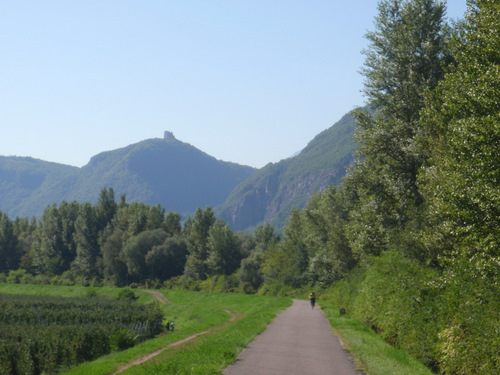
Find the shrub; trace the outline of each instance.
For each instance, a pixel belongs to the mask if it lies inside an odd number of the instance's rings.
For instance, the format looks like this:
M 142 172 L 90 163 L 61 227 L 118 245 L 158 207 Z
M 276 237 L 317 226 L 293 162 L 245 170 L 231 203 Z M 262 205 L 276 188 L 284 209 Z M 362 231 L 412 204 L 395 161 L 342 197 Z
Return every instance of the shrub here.
M 138 335 L 132 331 L 128 329 L 122 329 L 111 335 L 110 340 L 110 346 L 112 350 L 116 350 L 120 351 L 134 346 L 138 341 Z
M 134 301 L 138 299 L 138 298 L 133 290 L 129 288 L 125 288 L 121 289 L 117 297 L 118 300 L 125 300 Z
M 25 280 L 26 280 L 28 275 L 25 269 L 20 269 L 16 270 L 10 270 L 6 279 L 7 283 L 15 284 L 19 284 Z
M 437 271 L 428 268 L 413 260 L 406 258 L 397 251 L 387 251 L 376 257 L 371 258 L 361 267 L 355 270 L 344 280 L 336 282 L 325 297 L 331 299 L 335 305 L 346 308 L 350 315 L 361 320 L 370 326 L 377 332 L 389 343 L 395 346 L 406 350 L 428 366 L 434 368 L 437 364 L 437 357 L 436 348 L 438 341 L 437 334 L 443 323 L 436 301 L 440 292 L 432 288 L 432 283 L 438 276 Z

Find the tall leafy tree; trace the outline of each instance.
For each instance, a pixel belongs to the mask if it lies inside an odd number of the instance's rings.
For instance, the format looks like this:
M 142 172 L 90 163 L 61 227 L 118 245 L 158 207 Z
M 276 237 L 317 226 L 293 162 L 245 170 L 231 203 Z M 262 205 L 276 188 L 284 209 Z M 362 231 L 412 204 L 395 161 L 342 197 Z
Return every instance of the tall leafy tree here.
M 164 230 L 160 229 L 158 229 L 151 231 L 145 231 L 131 238 L 121 252 L 120 256 L 127 266 L 128 274 L 131 281 L 135 282 L 139 282 L 143 281 L 151 275 L 146 258 L 147 254 L 152 251 L 154 247 L 163 244 L 168 236 Z
M 257 227 L 255 231 L 255 240 L 257 244 L 261 246 L 265 249 L 270 243 L 275 242 L 279 240 L 279 236 L 275 233 L 275 229 L 271 224 L 267 223 L 266 224 L 262 224 Z
M 419 119 L 419 111 L 424 105 L 424 93 L 426 89 L 435 87 L 437 83 L 443 76 L 442 64 L 452 58 L 447 50 L 448 28 L 444 26 L 445 2 L 433 0 L 383 0 L 378 2 L 378 15 L 375 19 L 375 29 L 366 34 L 369 44 L 368 48 L 364 51 L 366 58 L 362 72 L 366 79 L 363 90 L 367 97 L 369 106 L 389 116 L 394 117 L 410 125 Z
M 0 211 L 0 272 L 7 272 L 11 270 L 17 269 L 19 265 L 21 256 L 18 246 L 18 241 L 17 237 L 14 232 L 14 228 L 13 224 L 8 215 Z
M 115 286 L 122 286 L 127 284 L 128 280 L 128 273 L 126 261 L 121 256 L 121 252 L 128 238 L 127 233 L 123 230 L 119 228 L 115 228 L 112 233 L 107 236 L 105 241 L 101 247 L 102 260 L 101 267 L 101 272 L 105 279 L 110 280 Z
M 29 255 L 30 263 L 30 268 L 33 272 L 50 276 L 59 275 L 68 270 L 75 256 L 73 244 L 68 243 L 63 226 L 63 220 L 60 211 L 55 204 L 46 208 L 39 223 Z
M 181 219 L 181 215 L 178 213 L 172 212 L 168 212 L 165 216 L 163 226 L 167 233 L 168 233 L 173 236 L 180 235 L 182 231 Z
M 165 209 L 159 204 L 153 206 L 149 206 L 149 209 L 147 210 L 146 217 L 146 230 L 153 230 L 162 228 L 164 224 L 165 218 Z
M 375 21 L 375 29 L 366 35 L 370 45 L 366 51 L 365 65 L 362 71 L 365 77 L 365 92 L 370 107 L 376 110 L 375 114 L 368 111 L 357 111 L 356 116 L 360 129 L 356 136 L 360 144 L 358 153 L 361 158 L 347 180 L 349 185 L 356 190 L 359 202 L 352 214 L 352 220 L 348 232 L 354 252 L 361 256 L 365 254 L 378 254 L 389 246 L 394 237 L 411 219 L 423 201 L 416 183 L 419 170 L 427 155 L 417 141 L 422 129 L 419 119 L 424 103 L 424 95 L 427 90 L 432 90 L 443 76 L 443 63 L 450 61 L 447 45 L 450 30 L 444 23 L 445 7 L 442 2 L 433 0 L 382 0 L 378 4 L 379 14 Z
M 22 218 L 16 217 L 13 223 L 14 227 L 14 232 L 18 240 L 19 251 L 21 258 L 20 263 L 20 267 L 24 269 L 29 269 L 30 267 L 29 251 L 35 239 L 35 235 L 37 226 L 37 220 L 34 216 L 30 219 L 26 218 Z
M 242 258 L 240 250 L 241 243 L 238 237 L 226 223 L 221 220 L 217 220 L 211 227 L 209 231 L 208 244 L 209 254 L 207 260 L 208 271 L 210 275 L 230 275 L 239 267 Z
M 261 255 L 262 261 L 261 269 L 263 278 L 266 283 L 271 284 L 276 281 L 295 287 L 300 287 L 307 283 L 308 249 L 304 241 L 306 233 L 302 216 L 300 211 L 295 209 L 291 213 L 284 228 L 283 239 L 278 243 L 271 241 L 265 252 Z
M 250 286 L 256 291 L 262 284 L 264 280 L 262 269 L 262 256 L 270 247 L 274 247 L 279 241 L 279 237 L 275 232 L 274 228 L 271 224 L 267 223 L 258 226 L 254 232 L 254 236 L 250 235 L 243 239 L 241 250 L 243 257 L 237 275 L 240 281 Z
M 432 205 L 431 213 L 436 214 L 434 223 L 459 240 L 469 240 L 475 243 L 482 243 L 481 250 L 496 255 L 500 242 L 500 196 L 499 192 L 500 168 L 500 160 L 498 153 L 500 142 L 500 39 L 498 31 L 500 24 L 500 7 L 496 1 L 473 1 L 462 38 L 456 38 L 455 53 L 456 63 L 451 67 L 449 72 L 436 91 L 429 99 L 429 108 L 425 111 L 424 119 L 429 134 L 434 136 L 434 140 L 429 144 L 434 148 L 432 158 L 425 171 L 424 178 L 426 198 Z
M 148 268 L 150 278 L 163 281 L 176 276 L 182 275 L 188 253 L 186 240 L 180 236 L 173 236 L 165 239 L 165 241 L 160 245 L 156 245 L 146 254 L 145 261 Z
M 115 193 L 112 187 L 108 188 L 105 188 L 101 190 L 100 194 L 96 208 L 96 228 L 99 232 L 103 230 L 112 220 L 117 212 L 118 206 L 115 199 Z
M 345 232 L 346 224 L 349 218 L 343 190 L 332 185 L 325 192 L 317 194 L 310 202 L 303 212 L 303 218 L 306 235 L 304 240 L 308 249 L 309 257 L 308 276 L 311 281 L 326 286 L 330 285 L 334 281 L 345 277 L 348 273 L 356 264 L 348 241 Z
M 98 273 L 97 260 L 100 255 L 100 249 L 98 241 L 98 225 L 96 211 L 90 203 L 85 203 L 81 205 L 78 217 L 75 223 L 75 232 L 76 256 L 71 266 L 76 275 L 88 278 L 96 277 Z
M 428 133 L 434 137 L 428 144 L 432 147 L 432 156 L 422 175 L 421 182 L 429 210 L 428 246 L 439 249 L 440 265 L 444 268 L 441 283 L 443 303 L 441 307 L 450 318 L 446 328 L 439 333 L 440 342 L 438 346 L 442 372 L 449 374 L 496 373 L 500 367 L 498 348 L 500 341 L 498 313 L 500 305 L 500 180 L 500 4 L 497 0 L 469 1 L 469 9 L 463 31 L 456 40 L 454 51 L 456 61 L 429 100 L 429 105 L 423 117 Z
M 194 217 L 186 223 L 184 234 L 187 238 L 189 255 L 186 262 L 185 275 L 192 278 L 202 280 L 206 278 L 208 273 L 208 269 L 207 260 L 209 256 L 210 249 L 209 251 L 208 241 L 210 229 L 216 221 L 214 213 L 211 207 L 206 207 L 205 209 L 197 208 Z

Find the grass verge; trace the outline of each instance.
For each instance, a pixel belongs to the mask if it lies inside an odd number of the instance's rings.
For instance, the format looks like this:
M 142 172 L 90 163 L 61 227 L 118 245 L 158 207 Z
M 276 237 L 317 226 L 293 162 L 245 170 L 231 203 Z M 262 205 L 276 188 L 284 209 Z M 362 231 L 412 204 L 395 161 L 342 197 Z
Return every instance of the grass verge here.
M 341 337 L 344 344 L 354 358 L 357 365 L 370 375 L 433 375 L 433 372 L 420 362 L 403 350 L 398 349 L 388 344 L 370 328 L 365 324 L 346 315 L 340 315 L 338 307 L 329 302 L 327 298 L 322 298 L 321 307 L 329 320 L 332 327 L 337 335 Z
M 234 361 L 241 350 L 261 332 L 265 329 L 268 323 L 282 310 L 291 304 L 291 299 L 260 296 L 230 295 L 215 295 L 214 297 L 224 303 L 224 308 L 240 313 L 240 318 L 229 321 L 206 334 L 201 336 L 181 347 L 165 351 L 156 358 L 139 366 L 135 366 L 124 372 L 124 374 L 197 374 L 201 375 L 220 374 L 224 368 Z

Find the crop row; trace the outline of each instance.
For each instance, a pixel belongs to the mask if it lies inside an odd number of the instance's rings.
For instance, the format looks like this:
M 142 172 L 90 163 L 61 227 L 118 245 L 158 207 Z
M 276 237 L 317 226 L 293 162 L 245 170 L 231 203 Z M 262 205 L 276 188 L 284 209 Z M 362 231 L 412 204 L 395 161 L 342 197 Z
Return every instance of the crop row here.
M 154 321 L 160 318 L 158 310 L 150 307 L 146 308 L 141 304 L 120 300 L 109 300 L 102 298 L 66 298 L 39 296 L 24 296 L 4 295 L 0 294 L 0 325 L 58 325 L 81 324 L 113 324 L 117 323 L 128 324 L 133 324 L 144 321 Z
M 0 374 L 32 374 L 53 373 L 62 367 L 67 367 L 105 355 L 115 348 L 121 348 L 132 345 L 136 342 L 152 337 L 161 331 L 163 315 L 159 308 L 152 305 L 145 305 L 130 301 L 109 300 L 101 298 L 71 298 L 0 295 Z

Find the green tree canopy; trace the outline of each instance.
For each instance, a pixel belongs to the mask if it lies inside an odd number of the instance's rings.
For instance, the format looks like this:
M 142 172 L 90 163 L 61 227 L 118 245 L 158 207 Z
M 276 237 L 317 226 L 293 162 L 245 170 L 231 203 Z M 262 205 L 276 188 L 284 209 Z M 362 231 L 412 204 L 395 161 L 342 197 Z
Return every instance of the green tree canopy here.
M 369 45 L 366 51 L 365 67 L 362 71 L 365 77 L 365 90 L 369 105 L 376 110 L 375 114 L 369 111 L 361 110 L 354 113 L 360 129 L 355 136 L 360 145 L 358 149 L 359 162 L 346 179 L 346 183 L 355 191 L 359 203 L 351 213 L 352 221 L 348 229 L 348 235 L 355 253 L 361 256 L 368 254 L 380 254 L 405 225 L 410 222 L 423 202 L 416 182 L 420 168 L 427 157 L 427 150 L 421 148 L 418 140 L 421 133 L 420 112 L 424 105 L 425 92 L 434 88 L 443 76 L 443 64 L 450 61 L 448 49 L 449 28 L 443 23 L 445 8 L 442 2 L 433 0 L 385 0 L 379 2 L 379 14 L 375 21 L 375 29 L 367 34 Z M 407 249 L 414 245 L 401 243 L 401 247 Z
M 207 261 L 208 270 L 210 275 L 230 275 L 239 268 L 242 257 L 240 250 L 241 242 L 239 238 L 225 222 L 218 219 L 210 229 L 208 240 L 209 255 Z
M 211 207 L 208 207 L 204 209 L 198 208 L 192 220 L 187 220 L 184 232 L 188 242 L 188 247 L 189 255 L 187 260 L 185 272 L 186 276 L 202 280 L 206 278 L 208 274 L 208 269 L 207 260 L 210 252 L 208 242 L 210 229 L 216 221 L 215 215 Z

